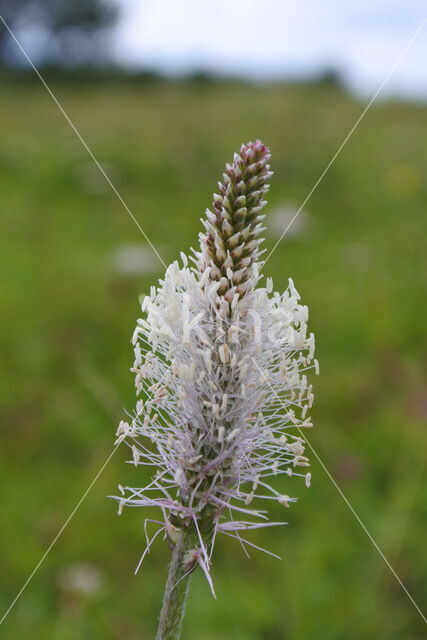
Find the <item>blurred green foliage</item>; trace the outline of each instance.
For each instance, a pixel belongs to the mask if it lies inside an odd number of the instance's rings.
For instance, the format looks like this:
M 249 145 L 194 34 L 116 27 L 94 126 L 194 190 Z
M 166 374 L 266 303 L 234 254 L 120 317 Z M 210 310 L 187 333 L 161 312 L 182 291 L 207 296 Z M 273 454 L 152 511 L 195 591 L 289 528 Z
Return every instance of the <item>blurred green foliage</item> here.
M 0 228 L 0 304 L 2 309 L 0 410 L 1 414 L 1 616 L 111 451 L 117 422 L 135 403 L 130 339 L 138 312 L 137 298 L 163 273 L 161 265 L 45 91 L 38 84 L 4 82 L 1 103 L 0 186 L 2 197 Z M 299 219 L 264 268 L 281 291 L 291 275 L 310 310 L 310 327 L 316 334 L 321 376 L 315 381 L 314 429 L 307 436 L 420 606 L 426 599 L 426 492 L 422 485 L 426 446 L 425 425 L 427 414 L 426 259 L 427 141 L 426 106 L 386 102 L 371 109 L 311 197 Z M 332 83 L 314 86 L 255 86 L 216 82 L 84 84 L 79 87 L 56 81 L 53 90 L 166 263 L 196 244 L 200 221 L 225 163 L 241 143 L 259 137 L 271 147 L 273 170 L 266 248 L 271 250 L 292 211 L 301 204 L 363 108 Z M 310 491 L 296 478 L 283 481 L 283 492 L 301 498 L 291 509 L 272 507 L 273 519 L 285 518 L 290 524 L 282 529 L 253 532 L 248 539 L 283 556 L 281 562 L 255 551 L 248 561 L 237 542 L 226 538 L 218 541 L 212 572 L 219 600 L 214 601 L 202 575 L 195 575 L 183 633 L 185 640 L 419 639 L 425 636 L 425 625 L 313 455 Z M 145 545 L 142 521 L 151 513 L 129 509 L 118 519 L 115 504 L 104 496 L 115 493 L 118 482 L 139 486 L 141 470 L 124 464 L 127 452 L 119 449 L 1 627 L 2 638 L 135 640 L 154 636 L 170 550 L 157 541 L 137 577 L 132 574 Z

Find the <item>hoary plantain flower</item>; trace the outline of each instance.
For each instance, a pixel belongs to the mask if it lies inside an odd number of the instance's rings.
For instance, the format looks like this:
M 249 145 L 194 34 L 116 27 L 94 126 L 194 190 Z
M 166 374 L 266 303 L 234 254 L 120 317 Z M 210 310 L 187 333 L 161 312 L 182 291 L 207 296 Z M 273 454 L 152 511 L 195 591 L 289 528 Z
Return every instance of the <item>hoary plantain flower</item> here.
M 227 164 L 218 193 L 214 195 L 212 211 L 207 210 L 199 248 L 190 259 L 181 253 L 182 267 L 176 261 L 168 267 L 163 280 L 142 301 L 143 318 L 138 319 L 132 340 L 135 353 L 134 372 L 138 401 L 130 422 L 120 422 L 117 442 L 125 440 L 131 449 L 133 464 L 151 467 L 153 472 L 149 484 L 141 488 L 120 488 L 119 513 L 123 506 L 158 507 L 161 513 L 157 531 L 147 543 L 147 553 L 154 538 L 163 531 L 173 553 L 160 621 L 158 639 L 178 638 L 189 581 L 188 576 L 199 565 L 213 590 L 210 568 L 215 539 L 220 533 L 236 538 L 245 545 L 240 536 L 240 531 L 279 524 L 269 522 L 266 511 L 252 508 L 252 502 L 277 501 L 287 507 L 295 500 L 269 484 L 274 476 L 302 476 L 308 487 L 310 480 L 301 429 L 312 426 L 308 412 L 313 400 L 312 387 L 305 376 L 308 369 L 319 367 L 314 357 L 314 335 L 307 333 L 308 308 L 300 304 L 300 297 L 291 279 L 284 294 L 274 293 L 271 278 L 261 287 L 262 210 L 270 176 L 268 148 L 258 141 L 243 145 L 231 164 Z

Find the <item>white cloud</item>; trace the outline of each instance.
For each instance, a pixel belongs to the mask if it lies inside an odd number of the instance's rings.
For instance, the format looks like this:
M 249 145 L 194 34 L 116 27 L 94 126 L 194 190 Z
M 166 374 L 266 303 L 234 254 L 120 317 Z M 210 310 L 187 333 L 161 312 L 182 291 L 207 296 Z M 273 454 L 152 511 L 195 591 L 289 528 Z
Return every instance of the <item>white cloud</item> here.
M 361 0 L 357 2 L 345 0 L 292 0 L 159 0 L 122 0 L 123 18 L 117 34 L 115 49 L 120 59 L 131 64 L 154 67 L 167 72 L 176 73 L 202 68 L 222 73 L 239 73 L 257 78 L 286 76 L 313 72 L 326 67 L 333 67 L 345 73 L 350 83 L 359 90 L 371 91 L 379 85 L 427 13 L 424 0 Z M 389 82 L 389 89 L 427 95 L 427 72 L 425 66 L 427 55 L 427 25 Z

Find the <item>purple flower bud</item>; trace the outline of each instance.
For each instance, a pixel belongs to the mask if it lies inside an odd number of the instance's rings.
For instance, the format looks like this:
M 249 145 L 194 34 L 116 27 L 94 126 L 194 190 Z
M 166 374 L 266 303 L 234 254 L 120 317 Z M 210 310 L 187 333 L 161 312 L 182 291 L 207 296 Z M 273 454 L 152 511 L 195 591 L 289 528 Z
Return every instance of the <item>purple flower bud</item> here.
M 260 211 L 266 203 L 262 198 L 268 189 L 267 182 L 273 173 L 269 169 L 270 151 L 260 140 L 242 146 L 239 154 L 234 154 L 233 164 L 227 164 L 223 184 L 219 183 L 219 194 L 214 194 L 213 205 L 213 213 L 209 212 L 208 217 L 211 226 L 204 233 L 200 234 L 200 243 L 201 251 L 197 255 L 200 272 L 210 268 L 210 279 L 222 281 L 217 295 L 225 295 L 229 289 L 233 289 L 236 280 L 240 283 L 248 283 L 245 289 L 245 293 L 255 286 L 254 265 L 258 263 L 260 254 L 259 247 L 262 241 L 258 227 Z M 241 244 L 240 251 L 231 255 L 232 264 L 226 264 L 226 250 L 231 251 L 237 244 Z M 239 274 L 238 278 L 230 277 L 226 286 L 224 282 L 228 269 Z

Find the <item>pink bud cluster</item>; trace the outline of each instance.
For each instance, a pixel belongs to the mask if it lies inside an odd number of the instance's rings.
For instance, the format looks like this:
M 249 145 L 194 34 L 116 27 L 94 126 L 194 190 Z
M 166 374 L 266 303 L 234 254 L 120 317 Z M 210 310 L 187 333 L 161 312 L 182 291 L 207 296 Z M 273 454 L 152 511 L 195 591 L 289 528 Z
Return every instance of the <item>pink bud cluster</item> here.
M 260 253 L 259 246 L 262 241 L 259 234 L 263 231 L 262 220 L 266 217 L 260 213 L 267 202 L 263 199 L 269 188 L 268 180 L 272 175 L 269 166 L 270 152 L 261 141 L 241 146 L 240 154 L 235 154 L 232 165 L 227 164 L 222 183 L 219 183 L 219 194 L 214 194 L 213 203 L 213 212 L 206 210 L 206 220 L 201 220 L 206 230 L 199 235 L 201 251 L 197 253 L 198 265 L 201 275 L 208 269 L 210 279 L 219 282 L 218 295 L 222 295 L 230 305 L 236 292 L 241 298 L 254 284 L 255 269 L 259 262 Z

